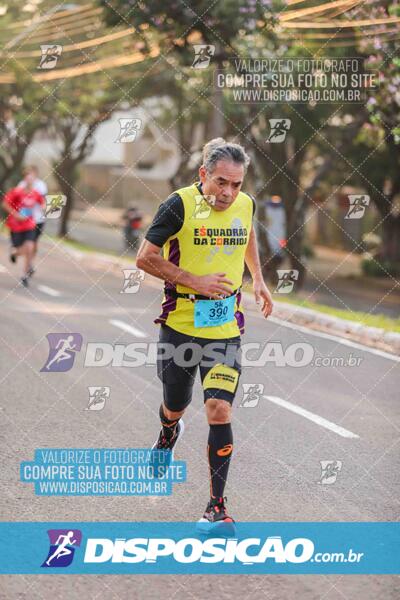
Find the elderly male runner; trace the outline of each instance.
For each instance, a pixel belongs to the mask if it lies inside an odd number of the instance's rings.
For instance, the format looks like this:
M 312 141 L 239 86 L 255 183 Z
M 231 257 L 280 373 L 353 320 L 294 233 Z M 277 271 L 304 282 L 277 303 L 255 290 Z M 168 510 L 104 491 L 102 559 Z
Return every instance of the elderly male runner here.
M 244 331 L 244 318 L 241 306 L 241 288 L 245 262 L 251 272 L 256 300 L 261 306 L 264 317 L 268 317 L 273 309 L 271 295 L 262 277 L 255 232 L 252 223 L 255 207 L 254 200 L 240 189 L 250 160 L 242 146 L 218 138 L 206 144 L 199 173 L 200 182 L 176 191 L 160 206 L 139 250 L 136 263 L 137 267 L 165 281 L 164 296 L 161 315 L 154 322 L 160 324 L 160 342 L 173 344 L 176 349 L 182 344 L 197 343 L 204 352 L 207 346 L 218 341 L 225 349 L 221 360 L 199 361 L 206 413 L 209 425 L 208 452 L 210 479 L 210 499 L 203 517 L 198 524 L 198 530 L 209 531 L 221 526 L 234 528 L 233 519 L 227 514 L 223 495 L 233 448 L 231 421 L 232 405 L 237 388 L 241 367 L 236 355 L 240 345 L 240 336 Z M 191 401 L 194 381 L 198 365 L 188 367 L 160 352 L 157 367 L 159 377 L 163 384 L 163 402 L 160 407 L 161 432 L 154 448 L 172 451 L 183 431 L 182 415 Z M 227 346 L 234 349 L 233 357 Z

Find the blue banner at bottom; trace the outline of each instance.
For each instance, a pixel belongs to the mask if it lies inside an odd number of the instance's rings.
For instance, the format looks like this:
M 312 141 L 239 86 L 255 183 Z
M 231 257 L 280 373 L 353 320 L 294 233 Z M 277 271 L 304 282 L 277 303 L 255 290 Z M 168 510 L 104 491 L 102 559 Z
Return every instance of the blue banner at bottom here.
M 195 523 L 171 522 L 0 522 L 0 574 L 7 574 L 396 574 L 400 574 L 400 523 L 368 522 L 349 523 L 337 522 L 269 522 L 236 523 L 235 530 L 198 533 Z

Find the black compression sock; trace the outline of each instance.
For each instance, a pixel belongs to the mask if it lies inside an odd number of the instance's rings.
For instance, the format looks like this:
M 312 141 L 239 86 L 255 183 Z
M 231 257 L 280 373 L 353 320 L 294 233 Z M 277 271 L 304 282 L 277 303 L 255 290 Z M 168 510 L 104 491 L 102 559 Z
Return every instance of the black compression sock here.
M 170 438 L 175 434 L 176 427 L 179 421 L 179 419 L 173 420 L 169 420 L 165 415 L 163 409 L 163 404 L 160 405 L 159 414 L 163 430 L 163 435 L 164 433 L 165 437 Z
M 233 438 L 231 424 L 220 424 L 210 425 L 208 444 L 208 456 L 210 472 L 210 491 L 211 497 L 223 497 L 224 488 L 226 483 L 233 446 Z

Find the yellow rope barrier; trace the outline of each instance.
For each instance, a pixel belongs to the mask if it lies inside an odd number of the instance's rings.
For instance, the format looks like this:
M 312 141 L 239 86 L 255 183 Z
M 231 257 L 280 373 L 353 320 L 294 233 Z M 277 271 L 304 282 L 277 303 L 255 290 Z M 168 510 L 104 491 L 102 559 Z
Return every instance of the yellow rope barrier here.
M 388 18 L 371 19 L 347 21 L 343 20 L 333 20 L 329 22 L 314 22 L 310 21 L 304 22 L 288 22 L 283 25 L 284 28 L 293 29 L 297 28 L 306 29 L 320 29 L 318 28 L 329 29 L 354 28 L 387 23 L 400 23 L 400 17 L 386 17 Z
M 346 6 L 354 4 L 359 4 L 364 0 L 337 0 L 332 2 L 328 2 L 314 7 L 310 7 L 302 9 L 286 12 L 282 12 L 280 16 L 280 21 L 285 22 L 303 16 L 325 12 L 334 8 Z
M 99 46 L 114 40 L 126 37 L 135 33 L 135 29 L 131 28 L 118 32 L 99 37 L 75 44 L 63 45 L 62 53 L 72 52 L 87 48 L 94 46 Z M 22 52 L 13 52 L 11 49 L 10 53 L 4 52 L 0 52 L 0 56 L 4 57 L 11 53 L 11 58 L 26 58 L 41 57 L 41 51 L 39 50 Z
M 83 18 L 81 13 L 86 12 L 103 10 L 100 8 L 93 8 L 93 5 L 86 5 L 81 7 L 70 9 L 51 14 L 52 20 L 59 19 L 76 18 L 74 17 Z M 29 20 L 21 21 L 17 21 L 16 23 L 8 24 L 7 27 L 9 29 L 21 28 L 28 27 L 35 23 L 33 18 Z M 36 19 L 38 25 L 47 23 L 49 14 Z
M 32 77 L 33 81 L 38 82 L 42 82 L 74 77 L 97 72 L 103 70 L 142 62 L 148 58 L 154 58 L 160 55 L 160 48 L 154 48 L 144 57 L 142 53 L 138 52 L 132 54 L 113 57 L 108 57 L 81 65 L 77 67 L 72 67 L 61 69 L 50 70 L 45 73 L 35 73 Z M 15 82 L 15 76 L 9 73 L 0 76 L 0 84 L 11 83 Z

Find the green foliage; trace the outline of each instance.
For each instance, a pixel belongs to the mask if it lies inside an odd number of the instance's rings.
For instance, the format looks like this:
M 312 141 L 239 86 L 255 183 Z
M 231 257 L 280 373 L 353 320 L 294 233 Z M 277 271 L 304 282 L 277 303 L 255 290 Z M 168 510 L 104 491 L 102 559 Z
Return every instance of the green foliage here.
M 4 190 L 18 181 L 20 174 L 20 169 L 26 149 L 31 141 L 36 131 L 48 125 L 50 113 L 46 106 L 46 100 L 48 96 L 48 90 L 34 83 L 31 75 L 15 61 L 10 61 L 9 70 L 15 77 L 15 82 L 3 85 L 1 89 L 0 110 L 0 184 Z
M 395 277 L 400 276 L 400 264 L 396 264 L 389 261 L 384 261 L 380 262 L 375 258 L 364 258 L 361 263 L 362 272 L 367 276 L 376 277 L 387 277 L 389 273 L 390 276 Z
M 273 9 L 283 4 L 269 0 L 224 0 L 224 2 L 209 2 L 209 0 L 197 0 L 191 3 L 184 0 L 155 0 L 138 2 L 134 0 L 99 0 L 99 4 L 104 7 L 107 24 L 114 25 L 128 22 L 137 28 L 140 32 L 145 33 L 148 28 L 156 30 L 165 36 L 166 40 L 177 48 L 184 49 L 193 33 L 199 33 L 204 43 L 217 43 L 224 46 L 226 51 L 237 37 L 238 32 L 252 33 L 257 26 L 260 30 L 271 26 L 273 19 Z

